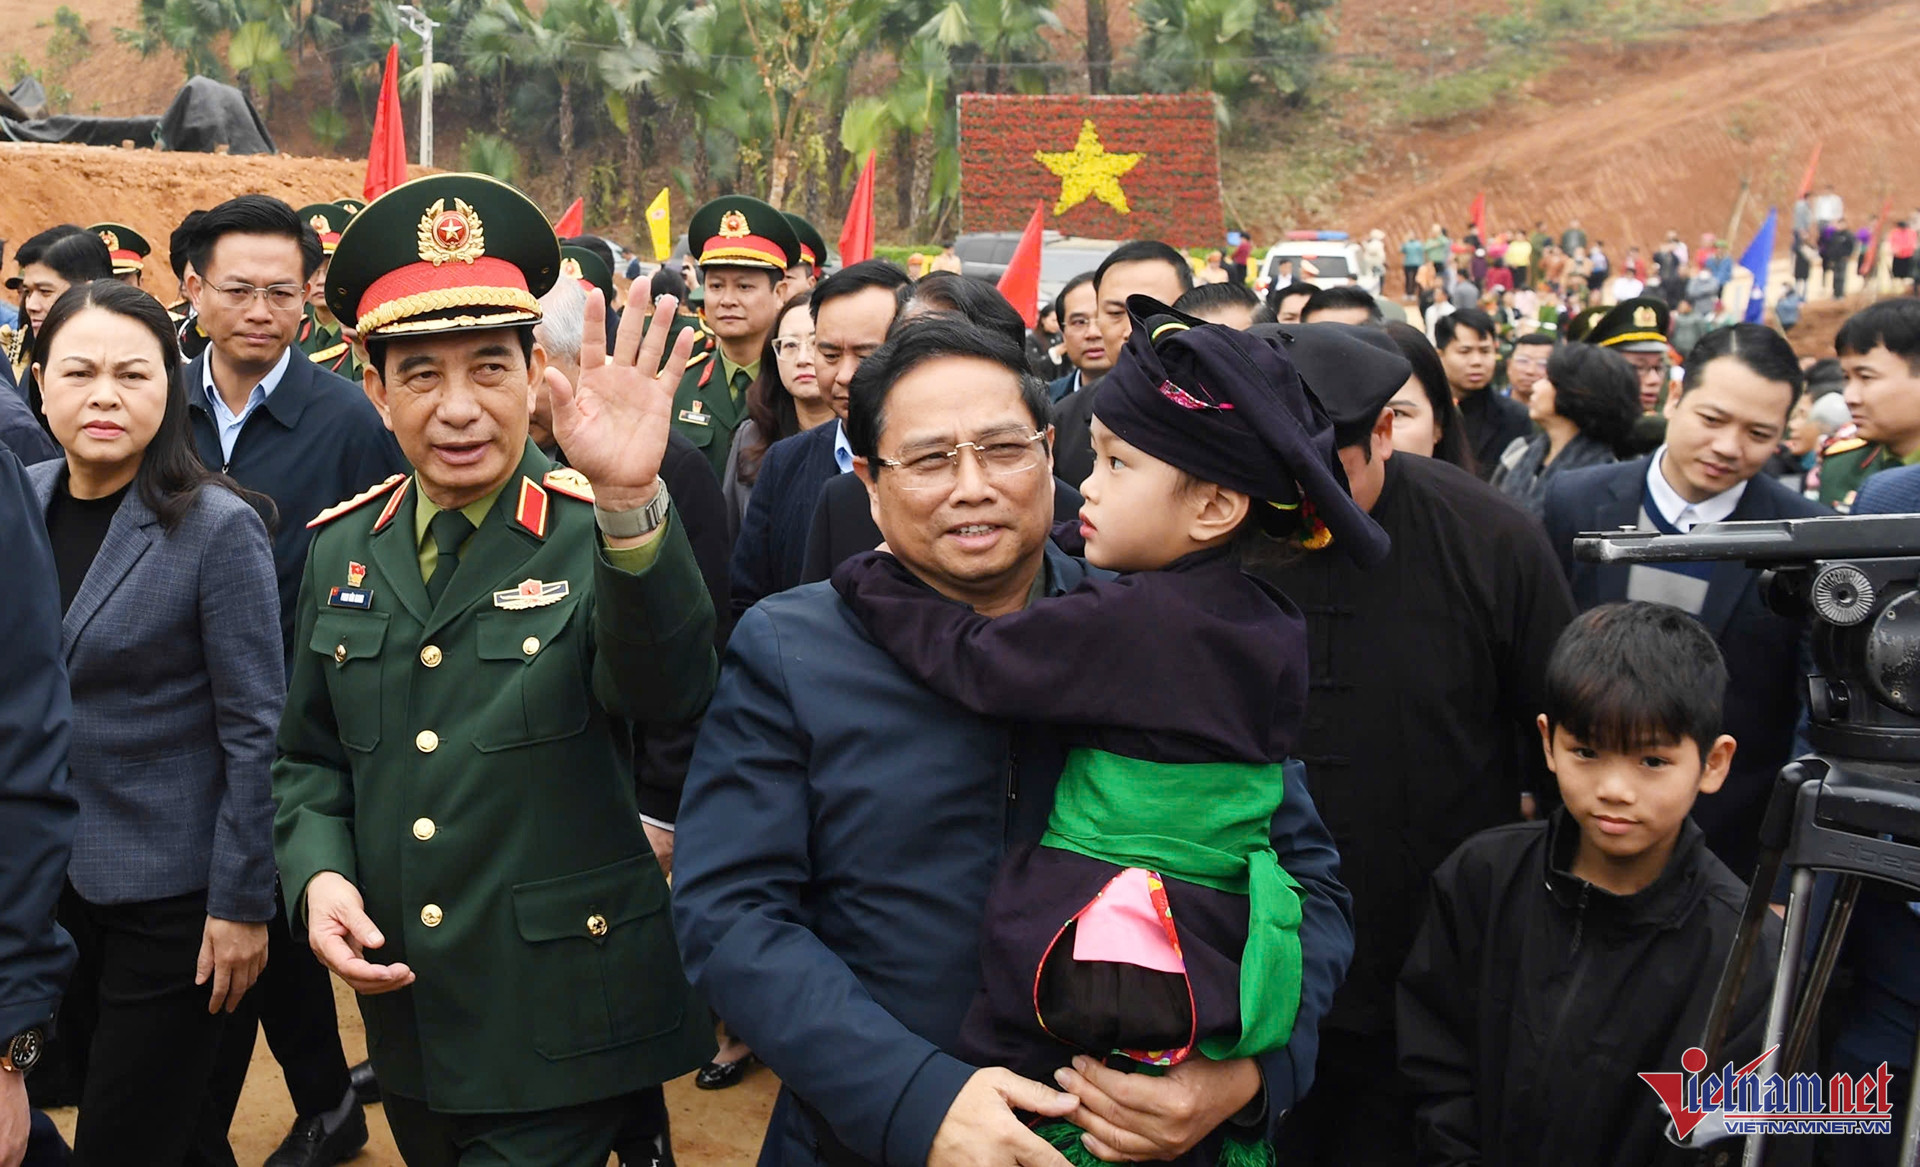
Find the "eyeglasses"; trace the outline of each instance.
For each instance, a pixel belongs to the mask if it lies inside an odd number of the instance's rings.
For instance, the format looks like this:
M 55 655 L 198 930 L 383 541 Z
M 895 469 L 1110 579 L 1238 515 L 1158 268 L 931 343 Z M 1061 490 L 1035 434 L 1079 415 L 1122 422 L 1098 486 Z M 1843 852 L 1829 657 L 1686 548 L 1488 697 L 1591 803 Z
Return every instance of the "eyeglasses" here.
M 232 283 L 212 287 L 218 301 L 225 308 L 239 310 L 247 308 L 257 295 L 264 297 L 269 307 L 277 311 L 295 311 L 305 302 L 306 288 L 299 284 L 276 284 L 260 287 L 245 283 Z
M 813 334 L 794 337 L 778 337 L 771 342 L 776 356 L 782 359 L 793 359 L 803 351 L 818 352 Z
M 989 436 L 978 442 L 962 442 L 947 450 L 920 450 L 903 459 L 877 458 L 880 465 L 899 471 L 901 488 L 910 491 L 924 491 L 951 487 L 958 479 L 959 462 L 962 450 L 971 450 L 986 476 L 993 478 L 1013 477 L 1030 471 L 1045 463 L 1044 431 L 1021 435 L 1017 432 Z

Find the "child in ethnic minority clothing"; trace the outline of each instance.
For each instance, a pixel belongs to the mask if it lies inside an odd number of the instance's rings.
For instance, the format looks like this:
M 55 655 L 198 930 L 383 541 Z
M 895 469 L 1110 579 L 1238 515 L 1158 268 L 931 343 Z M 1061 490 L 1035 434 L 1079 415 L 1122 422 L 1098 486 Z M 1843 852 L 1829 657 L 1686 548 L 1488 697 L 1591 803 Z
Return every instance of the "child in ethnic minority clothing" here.
M 1102 385 L 1091 430 L 1096 460 L 1078 525 L 1062 525 L 1054 538 L 1095 566 L 1122 573 L 992 620 L 930 591 L 889 555 L 874 552 L 845 562 L 832 581 L 880 645 L 933 690 L 980 714 L 1052 725 L 1071 748 L 1041 845 L 1011 855 L 989 895 L 982 939 L 983 989 L 964 1025 L 958 1055 L 977 1065 L 1004 1065 L 1043 1081 L 1078 1052 L 1153 1070 L 1200 1055 L 1223 1060 L 1275 1051 L 1288 1043 L 1301 993 L 1300 895 L 1271 839 L 1326 834 L 1310 804 L 1283 806 L 1283 766 L 1301 725 L 1307 693 L 1306 632 L 1299 612 L 1283 595 L 1240 570 L 1240 548 L 1268 536 L 1374 563 L 1387 552 L 1387 537 L 1350 498 L 1328 420 L 1279 341 L 1202 323 L 1135 296 L 1133 337 Z M 1327 334 L 1346 360 L 1399 384 L 1409 375 L 1404 360 L 1343 334 Z M 1040 1132 L 1072 1159 L 1090 1162 L 1072 1126 Z M 1222 1162 L 1270 1152 L 1230 1141 L 1215 1145 Z
M 1707 1162 L 1701 1147 L 1716 1132 L 1705 1126 L 1683 1132 L 1685 1147 L 1670 1142 L 1669 1115 L 1640 1073 L 1681 1070 L 1684 1051 L 1700 1042 L 1745 900 L 1746 886 L 1705 847 L 1702 831 L 1687 818 L 1697 796 L 1721 788 L 1737 744 L 1720 732 L 1727 672 L 1716 642 L 1703 626 L 1676 607 L 1635 601 L 1597 606 L 1566 627 L 1548 663 L 1540 734 L 1565 804 L 1545 820 L 1492 828 L 1465 841 L 1433 875 L 1429 910 L 1399 978 L 1397 1015 L 1398 1059 L 1414 1100 L 1419 1163 L 1528 1167 L 1672 1167 Z M 1768 913 L 1755 962 L 1733 1014 L 1723 1061 L 1743 1066 L 1759 1052 L 1782 929 Z

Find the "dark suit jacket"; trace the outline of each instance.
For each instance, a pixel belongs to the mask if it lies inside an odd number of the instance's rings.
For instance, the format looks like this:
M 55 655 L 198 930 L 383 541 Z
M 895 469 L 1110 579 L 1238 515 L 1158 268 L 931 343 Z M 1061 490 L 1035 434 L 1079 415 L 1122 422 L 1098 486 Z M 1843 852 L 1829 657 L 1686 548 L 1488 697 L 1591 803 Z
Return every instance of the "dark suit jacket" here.
M 0 386 L 0 444 L 11 450 L 24 467 L 61 456 L 61 449 L 36 417 L 19 389 L 14 386 L 10 378 Z M 0 360 L 0 368 L 7 363 Z
M 1076 489 L 1090 476 L 1093 466 L 1090 428 L 1095 401 L 1104 384 L 1104 377 L 1101 382 L 1074 392 L 1057 405 L 1054 417 L 1056 436 L 1053 454 L 1056 476 Z
M 1795 731 L 1801 719 L 1804 665 L 1804 626 L 1771 613 L 1763 604 L 1758 589 L 1758 573 L 1735 561 L 1716 562 L 1700 619 L 1719 644 L 1729 671 L 1724 728 L 1739 744 L 1729 777 L 1719 793 L 1701 796 L 1693 812 L 1715 854 L 1744 879 L 1751 877 L 1757 856 L 1757 833 L 1775 774 L 1792 755 Z M 1573 561 L 1571 544 L 1576 533 L 1636 526 L 1650 457 L 1626 463 L 1588 468 L 1559 476 L 1546 493 L 1544 521 L 1581 610 L 1626 598 L 1629 567 Z M 1763 474 L 1752 478 L 1728 521 L 1804 518 L 1832 514 L 1826 508 L 1804 499 Z
M 973 1068 L 949 1053 L 981 981 L 977 941 L 986 891 L 1007 849 L 1038 840 L 1049 812 L 1062 759 L 1061 747 L 1016 726 L 967 713 L 916 682 L 873 641 L 830 584 L 820 582 L 771 597 L 741 618 L 695 752 L 681 819 L 672 904 L 686 971 L 722 1017 L 786 1083 L 770 1122 L 760 1163 L 796 1167 L 823 1162 L 812 1129 L 793 1104 L 793 1091 L 813 1105 L 845 1144 L 871 1164 L 923 1164 L 936 1131 Z M 1301 944 L 1307 967 L 1291 1043 L 1260 1058 L 1271 1128 L 1305 1092 L 1313 1075 L 1318 1033 L 1350 935 L 1334 850 L 1321 830 L 1289 831 L 1315 817 L 1299 765 L 1287 765 L 1285 799 L 1294 817 L 1276 816 L 1274 846 L 1301 887 Z M 1048 593 L 1068 592 L 1087 576 L 1088 567 L 1048 544 Z
M 225 487 L 208 486 L 171 533 L 134 489 L 127 493 L 62 623 L 62 642 L 73 697 L 72 786 L 81 810 L 68 879 L 80 896 L 97 905 L 141 902 L 206 890 L 210 916 L 263 923 L 275 915 L 270 767 L 286 689 L 271 552 L 263 523 L 251 506 Z M 66 463 L 54 460 L 28 471 L 43 517 Z
M 230 459 L 224 458 L 204 389 L 206 352 L 182 368 L 195 447 L 204 463 L 273 500 L 279 514 L 272 539 L 279 594 L 280 627 L 286 660 L 291 668 L 293 616 L 311 535 L 305 525 L 320 512 L 409 467 L 361 385 L 320 368 L 295 347 L 282 381 L 241 427 Z
M 12 454 L 0 451 L 0 555 L 7 564 L 10 581 L 8 602 L 0 607 L 0 644 L 5 650 L 0 701 L 0 859 L 0 1034 L 8 1037 L 51 1021 L 74 962 L 74 944 L 55 921 L 55 908 L 63 886 L 76 826 L 76 803 L 68 787 L 67 763 L 72 710 L 61 639 L 60 590 L 37 496 L 25 472 Z
M 1069 366 L 1068 371 L 1063 375 L 1049 382 L 1048 387 L 1049 397 L 1056 405 L 1075 391 L 1076 381 L 1078 370 Z
M 774 443 L 764 455 L 734 550 L 731 569 L 732 611 L 736 618 L 759 600 L 800 583 L 811 520 L 821 488 L 841 473 L 833 456 L 837 424 L 828 423 Z
M 1882 514 L 1903 514 L 1920 512 L 1920 466 L 1902 466 L 1892 468 L 1871 476 L 1860 487 L 1849 513 L 1855 515 Z
M 800 582 L 809 583 L 827 579 L 841 562 L 861 552 L 874 549 L 881 540 L 881 534 L 873 520 L 867 491 L 857 472 L 838 476 L 822 488 L 811 521 Z M 1055 522 L 1063 522 L 1077 517 L 1084 500 L 1074 488 L 1056 477 L 1054 496 Z

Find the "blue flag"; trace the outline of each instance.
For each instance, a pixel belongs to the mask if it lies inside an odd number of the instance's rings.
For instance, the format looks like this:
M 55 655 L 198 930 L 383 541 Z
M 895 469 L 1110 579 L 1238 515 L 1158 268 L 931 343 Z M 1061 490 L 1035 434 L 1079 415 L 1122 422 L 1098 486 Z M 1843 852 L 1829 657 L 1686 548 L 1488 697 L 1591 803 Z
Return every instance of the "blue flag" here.
M 1744 322 L 1757 323 L 1763 321 L 1770 264 L 1774 247 L 1777 222 L 1777 209 L 1770 208 L 1767 216 L 1750 245 L 1739 260 L 1739 265 L 1752 274 L 1752 288 L 1744 316 Z

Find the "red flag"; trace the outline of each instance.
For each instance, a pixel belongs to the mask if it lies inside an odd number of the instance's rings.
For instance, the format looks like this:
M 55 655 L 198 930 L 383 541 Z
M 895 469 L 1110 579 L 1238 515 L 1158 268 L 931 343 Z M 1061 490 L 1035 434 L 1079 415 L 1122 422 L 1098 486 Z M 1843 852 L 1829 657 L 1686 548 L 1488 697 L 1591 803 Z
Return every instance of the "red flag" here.
M 385 65 L 379 100 L 376 109 L 371 146 L 363 189 L 363 198 L 369 202 L 408 179 L 398 86 L 398 44 L 390 45 Z
M 1893 198 L 1887 198 L 1876 221 L 1869 244 L 1862 250 L 1857 270 L 1858 274 L 1863 277 L 1870 277 L 1877 262 L 1877 250 L 1885 244 L 1886 237 L 1885 232 L 1887 222 L 1893 208 Z
M 1817 141 L 1812 153 L 1805 173 L 1799 188 L 1799 197 L 1804 198 L 1812 190 L 1822 150 L 1823 142 Z
M 1469 219 L 1474 225 L 1484 247 L 1488 241 L 1488 235 L 1485 223 L 1485 211 L 1486 197 L 1483 191 L 1476 194 L 1472 202 L 1469 213 Z
M 874 246 L 874 193 L 875 155 L 871 150 L 856 185 L 839 241 L 841 264 L 845 266 L 872 258 Z
M 1019 314 L 1029 329 L 1036 327 L 1038 314 L 1038 284 L 1041 268 L 1043 221 L 1043 204 L 1036 204 L 1034 211 L 1006 268 L 997 285 L 999 290 Z
M 584 197 L 577 197 L 568 207 L 555 225 L 554 231 L 557 237 L 564 239 L 582 235 L 584 227 Z

